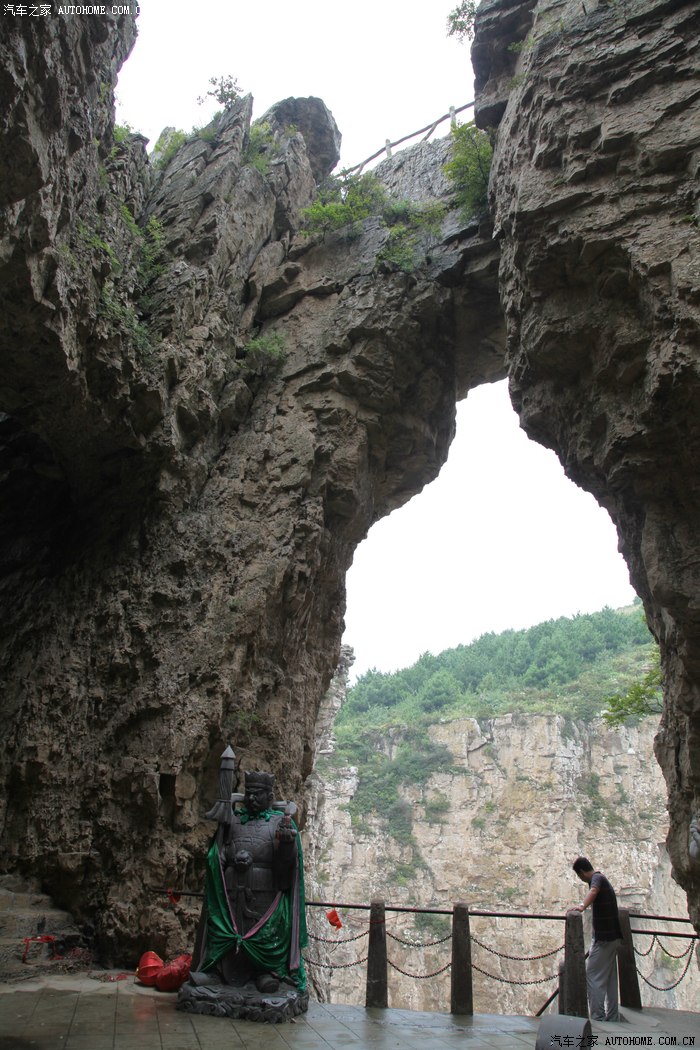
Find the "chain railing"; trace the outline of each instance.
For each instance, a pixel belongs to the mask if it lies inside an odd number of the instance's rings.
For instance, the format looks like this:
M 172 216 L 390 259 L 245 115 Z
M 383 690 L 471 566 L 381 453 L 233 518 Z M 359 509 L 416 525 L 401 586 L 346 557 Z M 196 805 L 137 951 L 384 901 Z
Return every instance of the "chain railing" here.
M 574 909 L 565 915 L 472 910 L 461 903 L 452 909 L 388 906 L 377 900 L 370 905 L 310 901 L 308 906 L 338 909 L 371 911 L 368 926 L 360 932 L 348 937 L 328 938 L 312 935 L 314 940 L 333 945 L 348 944 L 369 936 L 368 952 L 360 958 L 345 963 L 319 962 L 307 957 L 307 962 L 332 969 L 345 969 L 367 962 L 367 983 L 366 1006 L 387 1006 L 387 977 L 389 968 L 412 980 L 432 979 L 451 971 L 451 1013 L 472 1013 L 472 971 L 487 979 L 514 986 L 537 986 L 558 981 L 558 986 L 537 1014 L 541 1014 L 560 995 L 559 1013 L 587 1016 L 587 1004 L 582 914 Z M 686 937 L 692 943 L 679 955 L 662 945 L 657 932 L 630 928 L 630 918 L 671 922 L 690 922 L 679 917 L 644 915 L 620 909 L 623 943 L 619 961 L 621 1005 L 642 1008 L 637 975 L 649 986 L 659 991 L 670 991 L 679 985 L 689 971 L 696 935 L 663 930 L 663 937 Z M 498 950 L 470 932 L 469 919 L 476 917 L 560 921 L 566 922 L 564 942 L 538 953 L 523 955 Z M 452 916 L 452 932 L 444 936 L 425 940 L 409 939 L 386 928 L 386 912 Z M 508 962 L 531 964 L 561 956 L 557 970 L 544 976 L 518 978 L 492 972 L 472 959 L 472 947 Z M 657 985 L 636 967 L 634 956 L 648 957 L 656 943 L 670 958 L 686 960 L 683 972 L 671 986 Z M 452 957 L 442 965 L 427 968 L 425 972 L 417 972 L 415 967 L 390 957 L 387 951 L 387 941 L 410 951 L 417 951 L 441 946 L 452 939 Z M 633 943 L 633 934 L 653 936 L 648 948 L 638 950 Z M 457 957 L 461 965 L 454 965 Z
M 650 975 L 645 975 L 635 963 L 636 972 L 647 985 L 658 992 L 670 992 L 680 985 L 688 973 L 693 956 L 694 942 L 698 939 L 696 935 L 685 934 L 674 931 L 664 931 L 662 936 L 686 939 L 690 942 L 685 950 L 679 954 L 670 951 L 662 942 L 658 932 L 643 930 L 631 930 L 632 933 L 651 936 L 651 940 L 646 950 L 639 949 L 634 944 L 634 954 L 639 958 L 645 958 L 651 955 L 655 945 L 668 957 L 678 961 L 686 959 L 685 967 L 676 981 L 666 986 L 659 985 L 653 982 Z M 690 920 L 663 917 L 665 921 L 690 922 Z M 645 918 L 655 918 L 660 919 L 661 917 L 648 916 Z
M 358 943 L 363 937 L 369 937 L 368 952 L 349 961 L 340 962 L 330 959 L 320 960 L 305 954 L 305 962 L 331 971 L 342 970 L 367 963 L 366 1006 L 386 1006 L 388 999 L 388 971 L 392 970 L 411 980 L 422 981 L 437 978 L 451 971 L 450 1009 L 455 1014 L 473 1013 L 472 975 L 474 971 L 491 980 L 515 986 L 529 986 L 549 983 L 557 980 L 557 971 L 541 977 L 517 978 L 491 972 L 471 959 L 472 946 L 499 959 L 520 964 L 528 964 L 553 958 L 564 950 L 563 943 L 539 953 L 524 955 L 500 951 L 483 940 L 470 934 L 470 917 L 484 917 L 495 919 L 539 919 L 562 922 L 565 917 L 560 914 L 548 914 L 471 910 L 464 904 L 457 904 L 451 909 L 384 905 L 384 901 L 373 901 L 371 905 L 308 901 L 307 906 L 334 909 L 329 915 L 334 916 L 338 908 L 351 912 L 361 910 L 370 912 L 366 928 L 349 936 L 325 937 L 315 932 L 309 934 L 311 942 L 336 946 Z M 401 914 L 434 915 L 452 918 L 452 929 L 446 935 L 411 939 L 387 928 L 386 917 L 388 912 Z M 450 959 L 432 966 L 426 964 L 424 971 L 418 972 L 415 966 L 394 957 L 387 952 L 387 942 L 407 952 L 422 951 L 440 947 L 452 941 Z
M 308 932 L 310 940 L 333 950 L 368 939 L 367 951 L 350 961 L 338 962 L 304 955 L 306 964 L 331 971 L 367 965 L 366 1006 L 386 1006 L 388 997 L 388 967 L 412 980 L 431 979 L 451 971 L 450 1009 L 453 1014 L 473 1014 L 472 970 L 491 980 L 515 986 L 536 986 L 559 980 L 558 986 L 537 1013 L 538 1017 L 559 996 L 559 1013 L 587 1017 L 587 1003 L 582 914 L 576 908 L 564 914 L 496 911 L 472 909 L 460 901 L 450 909 L 435 907 L 391 906 L 378 899 L 369 904 L 310 900 L 305 903 L 310 908 L 341 909 L 347 912 L 370 912 L 359 932 L 341 936 L 325 937 L 313 931 Z M 659 931 L 631 928 L 630 919 L 690 924 L 690 919 L 672 916 L 646 915 L 620 908 L 623 943 L 618 962 L 621 1006 L 641 1009 L 638 976 L 655 991 L 670 992 L 682 982 L 689 970 L 698 936 L 669 930 Z M 565 942 L 539 953 L 528 955 L 512 954 L 498 950 L 470 933 L 470 918 L 565 921 Z M 386 913 L 452 917 L 451 933 L 427 940 L 409 940 L 386 928 Z M 472 946 L 501 960 L 530 964 L 564 954 L 557 971 L 542 977 L 519 979 L 493 973 L 472 961 Z M 404 949 L 416 951 L 438 947 L 451 941 L 451 957 L 444 965 L 421 974 L 387 955 L 387 939 Z M 636 958 L 648 958 L 656 945 L 673 960 L 686 960 L 683 973 L 669 986 L 657 985 L 637 967 Z M 690 943 L 680 955 L 671 951 L 660 941 L 661 937 L 687 939 Z M 181 896 L 202 897 L 201 893 L 168 889 L 159 891 L 166 894 L 173 907 Z M 637 949 L 632 935 L 650 936 L 649 947 Z

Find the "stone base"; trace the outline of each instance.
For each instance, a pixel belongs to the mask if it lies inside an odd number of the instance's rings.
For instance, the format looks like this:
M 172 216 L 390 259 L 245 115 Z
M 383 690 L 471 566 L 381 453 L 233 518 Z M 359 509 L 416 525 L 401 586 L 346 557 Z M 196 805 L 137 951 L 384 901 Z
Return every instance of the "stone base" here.
M 301 993 L 292 986 L 282 983 L 278 992 L 266 993 L 258 991 L 253 981 L 241 986 L 225 985 L 220 983 L 198 985 L 188 980 L 179 990 L 176 1008 L 188 1012 L 270 1023 L 279 1023 L 290 1020 L 307 1011 L 309 999 L 308 992 Z

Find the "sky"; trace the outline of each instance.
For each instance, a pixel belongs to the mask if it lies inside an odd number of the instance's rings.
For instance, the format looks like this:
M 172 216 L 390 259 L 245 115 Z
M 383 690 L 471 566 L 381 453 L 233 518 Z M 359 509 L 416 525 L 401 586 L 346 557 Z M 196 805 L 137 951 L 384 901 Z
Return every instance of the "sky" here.
M 355 0 L 349 5 L 320 0 L 266 0 L 260 3 L 225 0 L 207 5 L 179 0 L 142 0 L 138 20 L 139 38 L 119 77 L 117 119 L 149 137 L 151 149 L 166 125 L 187 130 L 207 122 L 219 106 L 212 100 L 200 107 L 196 99 L 207 94 L 210 76 L 233 75 L 244 92 L 254 95 L 254 120 L 261 116 L 273 103 L 289 97 L 320 96 L 332 112 L 343 136 L 341 167 L 351 167 L 379 149 L 388 137 L 392 142 L 431 123 L 450 109 L 473 100 L 473 82 L 468 47 L 446 36 L 447 15 L 457 0 Z
M 505 382 L 475 389 L 458 407 L 457 435 L 438 479 L 405 506 L 375 525 L 358 549 L 347 579 L 346 642 L 356 650 L 351 680 L 373 667 L 386 672 L 410 665 L 425 651 L 436 653 L 491 631 L 526 627 L 551 618 L 630 604 L 634 596 L 609 515 L 566 477 L 554 453 L 526 439 L 511 408 Z M 444 113 L 474 99 L 468 47 L 446 37 L 446 17 L 457 0 L 356 0 L 346 6 L 311 0 L 195 4 L 172 0 L 144 0 L 138 21 L 139 37 L 117 85 L 117 120 L 148 136 L 151 148 L 166 125 L 188 130 L 208 122 L 218 105 L 212 100 L 199 106 L 196 99 L 207 94 L 210 77 L 232 75 L 254 98 L 254 120 L 275 102 L 291 96 L 321 96 L 333 114 L 344 138 L 338 171 L 366 159 L 382 145 L 428 125 Z

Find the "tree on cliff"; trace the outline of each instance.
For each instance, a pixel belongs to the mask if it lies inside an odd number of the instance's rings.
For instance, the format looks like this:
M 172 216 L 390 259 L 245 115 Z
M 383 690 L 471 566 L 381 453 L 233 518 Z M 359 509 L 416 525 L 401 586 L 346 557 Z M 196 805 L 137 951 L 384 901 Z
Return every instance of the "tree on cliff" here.
M 633 718 L 644 717 L 651 714 L 661 714 L 663 706 L 662 687 L 663 681 L 660 663 L 660 652 L 657 646 L 652 659 L 651 665 L 642 679 L 632 683 L 624 694 L 617 693 L 607 698 L 607 710 L 603 712 L 603 718 L 609 727 L 616 727 Z
M 460 4 L 449 13 L 447 20 L 447 36 L 455 36 L 461 43 L 466 39 L 471 40 L 474 35 L 474 26 L 476 11 L 478 4 L 478 0 L 463 0 Z

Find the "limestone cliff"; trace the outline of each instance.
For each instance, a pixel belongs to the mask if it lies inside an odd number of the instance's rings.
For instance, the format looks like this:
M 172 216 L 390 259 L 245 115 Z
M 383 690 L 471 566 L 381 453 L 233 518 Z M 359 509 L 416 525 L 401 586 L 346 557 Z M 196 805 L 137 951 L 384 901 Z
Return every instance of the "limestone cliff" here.
M 668 825 L 663 778 L 653 761 L 654 718 L 635 727 L 611 731 L 600 723 L 573 722 L 561 716 L 508 715 L 489 720 L 466 719 L 436 724 L 429 729 L 430 738 L 450 749 L 453 767 L 401 792 L 411 811 L 411 838 L 374 813 L 353 822 L 347 808 L 358 786 L 358 769 L 337 767 L 332 760 L 332 739 L 325 733 L 314 776 L 309 779 L 309 822 L 304 846 L 315 900 L 362 903 L 376 896 L 395 906 L 451 909 L 453 901 L 465 900 L 473 910 L 561 915 L 582 898 L 583 888 L 569 867 L 576 854 L 586 855 L 612 879 L 621 906 L 650 914 L 685 917 L 685 896 L 671 878 L 664 840 Z M 472 917 L 475 1011 L 523 1014 L 536 1012 L 556 988 L 564 925 L 556 921 Z M 393 965 L 389 971 L 390 1006 L 423 1010 L 449 1010 L 450 974 L 442 971 L 450 958 L 450 919 L 387 911 L 388 955 Z M 365 965 L 352 965 L 367 954 L 367 937 L 342 942 L 367 930 L 368 913 L 338 908 L 344 928 L 333 932 L 320 909 L 313 909 L 309 957 L 323 964 L 311 967 L 316 989 L 333 1002 L 363 1002 L 365 987 Z M 688 961 L 689 941 L 664 938 L 648 955 L 636 958 L 639 971 L 660 989 L 674 985 Z M 639 978 L 643 1004 L 695 1009 L 700 979 L 692 959 L 686 977 L 670 992 L 660 992 Z M 375 745 L 390 756 L 399 739 L 396 732 L 385 732 Z M 636 920 L 632 926 L 683 931 L 684 927 Z M 642 954 L 650 947 L 652 938 L 637 936 L 634 943 Z M 547 956 L 532 962 L 515 961 L 512 957 Z M 590 912 L 585 913 L 586 936 L 590 934 Z
M 412 496 L 439 470 L 453 436 L 455 399 L 474 383 L 503 375 L 496 253 L 488 231 L 452 213 L 414 276 L 377 260 L 389 231 L 373 219 L 351 240 L 345 232 L 314 240 L 293 234 L 317 180 L 337 162 L 338 128 L 321 100 L 287 100 L 268 113 L 269 138 L 259 149 L 250 133 L 251 99 L 242 99 L 205 131 L 151 168 L 140 136 L 112 141 L 110 107 L 113 76 L 133 34 L 132 24 L 90 18 L 74 40 L 76 22 L 13 20 L 4 45 L 5 141 L 34 159 L 10 174 L 7 148 L 2 224 L 4 317 L 2 405 L 3 665 L 3 854 L 5 866 L 39 877 L 58 902 L 95 921 L 104 956 L 133 957 L 144 946 L 171 950 L 190 937 L 192 916 L 163 910 L 163 886 L 199 884 L 219 754 L 229 738 L 246 768 L 274 768 L 284 793 L 297 794 L 311 767 L 316 708 L 337 663 L 344 607 L 344 578 L 355 546 L 375 519 Z M 60 80 L 54 121 L 34 120 L 32 107 L 54 67 Z M 72 111 L 63 99 L 80 98 L 86 130 L 81 139 L 71 133 Z M 61 64 L 62 50 L 95 57 L 95 69 Z M 108 62 L 91 44 L 96 24 L 116 51 Z M 418 158 L 424 170 L 441 169 L 444 145 Z M 398 179 L 406 157 L 388 167 Z
M 192 917 L 161 909 L 158 887 L 198 883 L 218 756 L 230 738 L 245 764 L 274 767 L 285 793 L 297 794 L 312 765 L 315 713 L 337 662 L 344 607 L 344 577 L 355 547 L 372 523 L 419 491 L 441 468 L 453 433 L 455 400 L 479 383 L 508 375 L 527 431 L 556 449 L 568 471 L 609 509 L 664 656 L 669 703 L 658 748 L 671 794 L 670 858 L 698 919 L 700 880 L 686 853 L 688 819 L 700 805 L 697 564 L 697 280 L 698 16 L 695 3 L 661 0 L 603 5 L 502 0 L 482 5 L 475 45 L 481 121 L 497 122 L 491 222 L 465 222 L 449 207 L 438 236 L 424 240 L 413 274 L 380 260 L 389 233 L 377 219 L 320 240 L 298 236 L 299 214 L 337 158 L 338 128 L 320 99 L 286 100 L 268 115 L 271 137 L 263 146 L 250 132 L 250 100 L 243 99 L 156 168 L 138 135 L 114 142 L 112 100 L 115 75 L 135 37 L 132 18 L 6 18 L 0 48 L 0 354 L 1 711 L 6 740 L 0 764 L 3 867 L 39 877 L 58 903 L 96 921 L 103 955 L 130 961 L 141 947 L 174 948 L 189 937 Z M 445 196 L 444 143 L 415 148 L 382 164 L 380 178 L 401 197 Z

